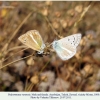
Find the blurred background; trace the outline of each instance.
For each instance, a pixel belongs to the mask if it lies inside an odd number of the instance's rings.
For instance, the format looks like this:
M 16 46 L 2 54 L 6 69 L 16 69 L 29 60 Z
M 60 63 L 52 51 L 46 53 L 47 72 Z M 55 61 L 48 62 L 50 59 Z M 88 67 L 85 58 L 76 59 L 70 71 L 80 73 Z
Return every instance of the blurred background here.
M 0 91 L 100 91 L 100 35 L 100 2 L 85 2 L 55 1 L 37 1 L 23 2 L 19 1 L 15 2 L 4 1 L 0 1 Z M 18 39 L 19 36 L 25 33 L 30 30 L 34 30 L 34 29 L 39 31 L 42 37 L 45 44 L 49 44 L 53 42 L 54 40 L 58 40 L 60 36 L 63 37 L 77 33 L 81 33 L 82 34 L 82 38 L 79 46 L 78 46 L 76 55 L 70 59 L 65 61 L 63 61 L 59 58 L 55 52 L 50 52 L 50 54 L 46 56 L 41 57 L 33 56 L 27 57 L 32 54 L 34 50 L 30 49 L 22 50 L 25 49 L 23 45 Z M 25 59 L 23 58 L 26 57 Z

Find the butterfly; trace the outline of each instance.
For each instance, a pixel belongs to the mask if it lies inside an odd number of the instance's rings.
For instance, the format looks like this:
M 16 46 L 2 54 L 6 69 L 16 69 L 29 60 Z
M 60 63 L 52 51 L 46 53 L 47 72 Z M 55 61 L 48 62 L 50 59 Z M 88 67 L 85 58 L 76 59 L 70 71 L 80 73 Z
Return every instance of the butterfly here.
M 22 35 L 18 38 L 21 42 L 30 48 L 34 50 L 38 51 L 38 54 L 42 54 L 45 47 L 45 45 L 43 41 L 41 36 L 37 30 L 31 30 Z
M 76 54 L 76 50 L 78 45 L 80 42 L 81 38 L 81 34 L 79 33 L 72 35 L 66 37 L 59 40 L 57 40 L 53 41 L 52 46 L 53 48 L 61 59 L 63 60 L 67 60 L 71 58 Z

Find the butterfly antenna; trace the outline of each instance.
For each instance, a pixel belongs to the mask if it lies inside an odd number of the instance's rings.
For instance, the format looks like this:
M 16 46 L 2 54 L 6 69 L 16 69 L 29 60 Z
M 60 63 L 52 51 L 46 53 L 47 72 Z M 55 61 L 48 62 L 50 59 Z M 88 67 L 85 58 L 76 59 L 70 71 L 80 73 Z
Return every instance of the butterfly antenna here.
M 51 43 L 47 46 L 49 47 L 53 44 Z

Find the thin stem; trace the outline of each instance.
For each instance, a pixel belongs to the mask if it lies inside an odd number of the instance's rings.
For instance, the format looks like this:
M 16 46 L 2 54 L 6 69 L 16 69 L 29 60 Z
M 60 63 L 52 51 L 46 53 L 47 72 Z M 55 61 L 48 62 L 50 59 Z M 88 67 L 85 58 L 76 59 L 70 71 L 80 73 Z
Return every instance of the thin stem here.
M 1 69 L 7 66 L 19 61 L 27 58 L 33 56 L 33 55 L 33 54 L 26 57 L 16 60 L 5 65 L 0 68 Z
M 59 37 L 60 38 L 64 38 L 62 36 L 58 35 L 58 34 L 55 29 L 54 29 L 52 25 L 47 17 L 45 17 L 46 21 L 50 24 L 49 25 L 52 29 L 55 35 Z
M 40 74 L 46 67 L 49 63 L 51 59 L 42 67 L 42 68 L 40 72 L 37 74 L 40 75 Z
M 18 54 L 18 53 L 23 51 L 29 48 L 24 48 L 26 49 L 21 50 L 18 52 L 11 55 L 3 60 L 2 63 L 8 59 L 16 54 Z

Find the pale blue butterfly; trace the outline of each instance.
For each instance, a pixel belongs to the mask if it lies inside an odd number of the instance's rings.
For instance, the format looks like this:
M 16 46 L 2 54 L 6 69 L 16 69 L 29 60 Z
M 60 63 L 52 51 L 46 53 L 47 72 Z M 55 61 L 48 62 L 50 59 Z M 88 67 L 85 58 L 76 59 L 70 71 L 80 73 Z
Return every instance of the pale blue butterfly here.
M 81 38 L 81 34 L 80 33 L 76 33 L 78 34 L 71 35 L 56 41 L 53 41 L 52 45 L 54 50 L 55 50 L 59 57 L 63 60 L 67 60 L 74 56 L 76 53 L 76 49 L 78 48 L 76 48 L 80 42 Z

